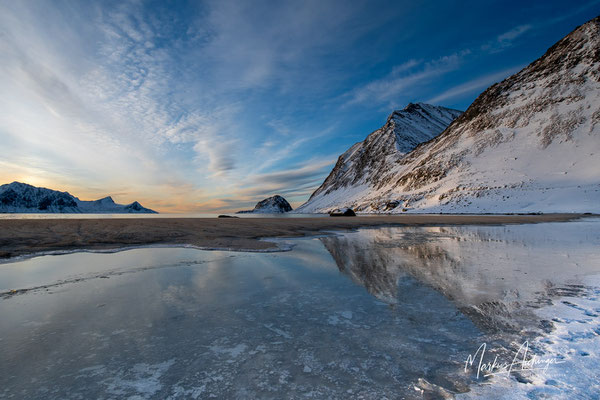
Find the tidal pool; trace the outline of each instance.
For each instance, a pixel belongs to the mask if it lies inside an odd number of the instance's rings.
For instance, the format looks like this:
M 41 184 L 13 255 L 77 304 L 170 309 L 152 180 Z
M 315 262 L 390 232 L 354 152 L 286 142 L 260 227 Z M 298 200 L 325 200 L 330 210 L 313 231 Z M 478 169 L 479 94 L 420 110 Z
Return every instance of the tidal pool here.
M 241 398 L 362 398 L 366 399 L 479 397 L 498 398 L 598 398 L 600 376 L 600 219 L 588 219 L 574 222 L 525 225 L 361 229 L 314 238 L 285 240 L 294 245 L 292 251 L 276 253 L 206 251 L 183 248 L 144 248 L 112 253 L 80 253 L 40 257 L 0 265 L 0 398 L 56 399 L 121 398 Z M 528 343 L 527 361 L 535 357 L 546 364 L 516 364 L 510 371 L 497 365 L 481 371 L 480 364 L 524 359 L 522 344 Z M 485 342 L 487 353 L 477 352 Z

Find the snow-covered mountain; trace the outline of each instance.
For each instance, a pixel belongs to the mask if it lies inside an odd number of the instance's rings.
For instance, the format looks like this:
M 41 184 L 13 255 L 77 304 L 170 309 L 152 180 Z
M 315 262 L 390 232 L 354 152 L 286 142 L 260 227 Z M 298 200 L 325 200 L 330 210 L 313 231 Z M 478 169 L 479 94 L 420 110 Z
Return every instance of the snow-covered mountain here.
M 287 201 L 286 199 L 279 195 L 275 195 L 257 203 L 253 210 L 240 211 L 237 213 L 282 213 L 292 211 L 292 207 Z
M 388 118 L 384 126 L 368 135 L 364 141 L 357 143 L 339 157 L 333 170 L 323 183 L 312 195 L 308 202 L 299 207 L 295 212 L 328 212 L 334 209 L 346 207 L 352 203 L 352 208 L 357 209 L 356 202 L 388 184 L 386 178 L 391 167 L 399 163 L 403 157 L 421 143 L 428 141 L 441 133 L 456 118 L 461 115 L 461 111 L 421 103 L 411 104 L 401 110 L 394 111 Z M 383 205 L 385 211 L 387 206 Z
M 158 212 L 143 207 L 139 202 L 135 201 L 132 203 L 127 205 L 123 205 L 115 203 L 112 197 L 108 196 L 101 199 L 92 201 L 83 201 L 76 198 L 75 199 L 80 210 L 84 213 L 156 213 Z
M 0 186 L 0 213 L 157 213 L 157 212 L 143 207 L 136 201 L 128 205 L 116 204 L 110 196 L 94 201 L 84 201 L 77 198 L 66 192 L 62 192 L 30 185 L 18 182 L 14 182 Z
M 387 155 L 374 155 L 375 160 L 364 160 L 358 169 L 348 156 L 365 145 L 357 144 L 341 157 L 332 174 L 298 211 L 305 212 L 325 212 L 333 208 L 350 207 L 362 212 L 447 212 L 452 213 L 473 212 L 477 213 L 536 212 L 600 212 L 600 16 L 578 28 L 554 45 L 540 58 L 516 74 L 489 88 L 478 97 L 470 107 L 436 138 L 419 146 L 403 157 L 390 160 Z M 346 179 L 338 171 L 364 169 L 367 176 L 372 174 L 373 166 L 377 166 L 377 180 Z

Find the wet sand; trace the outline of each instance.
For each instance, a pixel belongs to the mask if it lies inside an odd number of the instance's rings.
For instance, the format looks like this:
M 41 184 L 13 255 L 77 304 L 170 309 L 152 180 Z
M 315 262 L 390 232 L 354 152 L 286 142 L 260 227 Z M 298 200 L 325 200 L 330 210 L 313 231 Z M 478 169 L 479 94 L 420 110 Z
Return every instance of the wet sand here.
M 80 249 L 95 250 L 107 250 L 146 245 L 189 245 L 204 248 L 242 250 L 273 250 L 277 248 L 276 244 L 259 239 L 278 237 L 295 237 L 318 234 L 323 231 L 356 229 L 362 227 L 395 226 L 487 225 L 553 222 L 567 221 L 581 218 L 582 214 L 545 214 L 541 215 L 415 215 L 320 218 L 191 218 L 88 219 L 28 219 L 0 220 L 0 258 L 4 259 L 43 252 L 60 252 Z

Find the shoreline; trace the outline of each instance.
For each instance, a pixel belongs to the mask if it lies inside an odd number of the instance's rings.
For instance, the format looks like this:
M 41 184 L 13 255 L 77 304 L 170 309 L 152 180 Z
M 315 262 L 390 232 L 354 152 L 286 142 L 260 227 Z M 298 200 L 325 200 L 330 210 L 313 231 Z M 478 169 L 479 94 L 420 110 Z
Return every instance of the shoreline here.
M 212 250 L 245 251 L 281 251 L 276 243 L 264 240 L 271 238 L 293 238 L 317 235 L 329 231 L 339 231 L 389 226 L 497 225 L 554 222 L 565 222 L 592 216 L 584 214 L 542 214 L 528 215 L 506 214 L 499 215 L 487 214 L 476 215 L 468 214 L 412 214 L 406 215 L 362 216 L 353 217 L 259 218 L 155 218 L 25 219 L 0 219 L 0 262 L 10 262 L 25 258 L 51 254 L 61 254 L 79 251 L 119 251 L 131 248 L 154 246 L 176 246 Z

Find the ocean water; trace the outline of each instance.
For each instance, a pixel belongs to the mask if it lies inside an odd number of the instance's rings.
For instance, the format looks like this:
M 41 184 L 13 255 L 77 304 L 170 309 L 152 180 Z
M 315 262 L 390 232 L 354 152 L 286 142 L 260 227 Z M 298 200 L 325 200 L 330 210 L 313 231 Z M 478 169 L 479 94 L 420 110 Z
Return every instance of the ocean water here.
M 376 228 L 284 241 L 294 249 L 278 253 L 256 253 L 209 251 L 181 248 L 142 248 L 113 253 L 75 253 L 56 256 L 43 256 L 0 265 L 0 398 L 50 399 L 125 398 L 137 399 L 362 398 L 366 399 L 477 398 L 598 398 L 600 394 L 600 219 L 588 219 L 575 222 L 498 226 Z
M 241 218 L 308 218 L 329 217 L 329 214 L 321 214 L 315 213 L 311 214 L 293 213 L 243 213 L 239 214 L 231 213 L 162 213 L 156 214 L 134 213 L 120 214 L 98 213 L 94 214 L 76 213 L 0 213 L 0 220 L 5 219 L 104 219 L 108 218 L 121 219 L 128 219 L 149 218 L 153 219 L 176 218 L 216 218 L 220 215 L 226 215 L 235 216 Z M 365 214 L 364 216 L 377 215 L 375 214 Z

